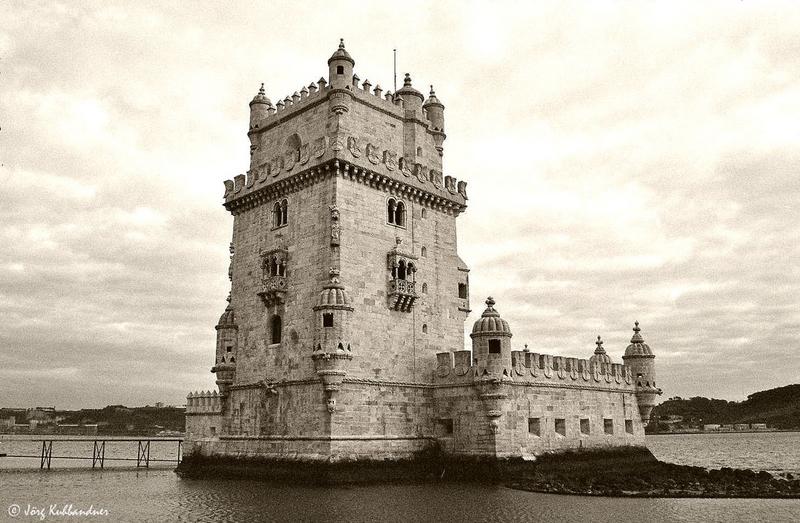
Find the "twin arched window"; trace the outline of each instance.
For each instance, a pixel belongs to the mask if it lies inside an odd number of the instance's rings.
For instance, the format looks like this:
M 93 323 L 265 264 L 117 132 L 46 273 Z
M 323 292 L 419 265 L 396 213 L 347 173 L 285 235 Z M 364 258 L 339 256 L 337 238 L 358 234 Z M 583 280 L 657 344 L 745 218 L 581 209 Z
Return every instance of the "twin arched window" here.
M 288 202 L 287 198 L 282 200 L 277 202 L 276 201 L 273 207 L 273 226 L 275 228 L 284 226 L 288 224 Z
M 409 261 L 407 264 L 405 260 L 400 260 L 397 266 L 392 268 L 392 275 L 393 279 L 405 280 L 409 281 L 413 281 L 416 270 L 414 263 Z
M 403 202 L 390 197 L 387 201 L 387 223 L 405 228 L 406 222 L 406 206 Z

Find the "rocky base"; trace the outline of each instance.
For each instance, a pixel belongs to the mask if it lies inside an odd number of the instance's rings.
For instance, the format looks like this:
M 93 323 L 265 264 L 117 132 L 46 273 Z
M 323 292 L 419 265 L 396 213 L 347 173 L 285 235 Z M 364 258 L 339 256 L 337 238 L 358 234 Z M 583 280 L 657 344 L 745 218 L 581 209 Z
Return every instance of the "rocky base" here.
M 800 480 L 792 478 L 775 478 L 768 473 L 741 469 L 708 470 L 701 468 L 660 462 L 646 448 L 631 447 L 622 449 L 583 451 L 544 455 L 533 461 L 515 459 L 453 458 L 430 451 L 410 460 L 310 462 L 286 459 L 211 457 L 192 455 L 185 456 L 175 472 L 184 479 L 244 478 L 285 483 L 312 485 L 344 485 L 382 483 L 408 483 L 454 481 L 499 484 L 512 488 L 546 493 L 626 497 L 701 497 L 800 498 Z

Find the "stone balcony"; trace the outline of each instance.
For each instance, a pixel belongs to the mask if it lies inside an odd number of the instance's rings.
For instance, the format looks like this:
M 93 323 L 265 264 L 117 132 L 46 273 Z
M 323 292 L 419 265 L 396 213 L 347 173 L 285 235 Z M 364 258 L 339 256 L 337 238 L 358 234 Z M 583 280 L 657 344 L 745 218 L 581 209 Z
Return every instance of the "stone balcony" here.
M 418 296 L 415 291 L 415 282 L 398 278 L 396 278 L 389 281 L 389 289 L 388 293 L 389 307 L 395 310 L 406 312 L 411 310 Z

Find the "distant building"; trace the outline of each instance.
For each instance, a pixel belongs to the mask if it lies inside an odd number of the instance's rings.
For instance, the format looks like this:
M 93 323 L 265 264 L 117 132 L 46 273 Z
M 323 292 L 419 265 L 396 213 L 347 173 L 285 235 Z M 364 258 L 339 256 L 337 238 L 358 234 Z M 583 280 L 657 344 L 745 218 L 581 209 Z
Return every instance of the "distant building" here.
M 767 428 L 768 428 L 766 423 L 753 423 L 749 425 L 752 430 L 767 430 Z
M 706 424 L 704 425 L 703 426 L 703 430 L 706 431 L 719 431 L 722 425 L 718 424 Z
M 750 425 L 747 423 L 736 423 L 738 424 L 734 424 L 734 430 L 741 431 L 745 431 L 750 429 Z

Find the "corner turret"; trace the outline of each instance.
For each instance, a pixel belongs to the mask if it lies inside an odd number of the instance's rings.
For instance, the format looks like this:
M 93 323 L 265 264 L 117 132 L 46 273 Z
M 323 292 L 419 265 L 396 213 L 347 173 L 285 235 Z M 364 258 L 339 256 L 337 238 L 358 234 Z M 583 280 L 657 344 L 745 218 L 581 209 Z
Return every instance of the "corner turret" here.
M 271 102 L 265 93 L 264 83 L 261 83 L 261 86 L 258 92 L 249 104 L 250 108 L 250 117 L 249 128 L 252 129 L 258 128 L 261 123 L 268 115 L 271 111 L 275 112 Z
M 645 342 L 640 332 L 639 323 L 637 320 L 633 329 L 634 333 L 623 357 L 625 365 L 629 367 L 636 383 L 636 396 L 643 424 L 649 423 L 650 414 L 656 402 L 656 397 L 663 392 L 656 387 L 654 361 L 655 357 L 650 347 Z
M 444 130 L 444 106 L 437 97 L 432 84 L 429 97 L 422 106 L 427 115 L 428 120 L 431 122 L 431 127 L 436 148 L 441 157 L 443 154 L 443 142 L 446 138 Z
M 333 414 L 336 403 L 336 395 L 345 376 L 348 364 L 352 359 L 350 318 L 354 309 L 351 304 L 348 294 L 339 280 L 339 271 L 331 268 L 330 275 L 330 280 L 320 293 L 316 304 L 313 309 L 315 313 L 314 340 L 314 348 L 312 356 L 316 372 L 322 381 L 325 394 L 328 412 Z
M 409 73 L 405 73 L 404 82 L 404 86 L 396 91 L 395 96 L 403 100 L 404 108 L 407 110 L 417 110 L 421 108 L 424 101 L 424 95 L 413 87 L 410 75 Z
M 591 366 L 599 369 L 601 373 L 605 373 L 606 366 L 611 364 L 611 359 L 608 355 L 603 347 L 603 342 L 600 336 L 597 335 L 596 348 L 589 360 Z
M 338 89 L 342 89 L 351 88 L 353 81 L 353 70 L 355 63 L 353 59 L 346 50 L 343 39 L 340 39 L 340 43 L 338 48 L 328 60 L 329 70 L 329 77 L 328 82 L 331 88 Z
M 487 307 L 480 318 L 475 322 L 470 336 L 472 340 L 472 354 L 478 377 L 486 375 L 499 378 L 503 376 L 511 377 L 511 353 L 510 340 L 512 336 L 508 323 L 500 317 L 499 313 L 493 307 L 495 303 L 493 297 L 488 297 L 485 303 Z
M 227 396 L 229 388 L 233 382 L 236 369 L 236 356 L 238 341 L 238 327 L 235 321 L 235 316 L 233 308 L 229 303 L 219 320 L 218 324 L 215 328 L 217 332 L 216 357 L 215 364 L 210 371 L 216 374 L 216 381 L 220 394 L 223 398 Z

